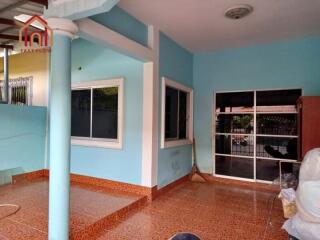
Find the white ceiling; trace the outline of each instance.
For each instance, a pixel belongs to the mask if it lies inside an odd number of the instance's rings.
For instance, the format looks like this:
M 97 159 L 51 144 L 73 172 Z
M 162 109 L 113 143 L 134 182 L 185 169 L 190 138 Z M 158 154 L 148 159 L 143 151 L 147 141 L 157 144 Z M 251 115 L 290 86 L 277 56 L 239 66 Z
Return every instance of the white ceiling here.
M 156 25 L 164 32 L 183 46 L 193 52 L 215 51 L 219 49 L 239 47 L 254 44 L 258 44 L 303 37 L 307 36 L 320 34 L 320 0 L 215 0 L 121 0 L 119 6 L 137 18 L 146 23 Z M 254 7 L 254 12 L 246 18 L 238 20 L 231 20 L 224 17 L 225 10 L 237 4 L 249 4 Z

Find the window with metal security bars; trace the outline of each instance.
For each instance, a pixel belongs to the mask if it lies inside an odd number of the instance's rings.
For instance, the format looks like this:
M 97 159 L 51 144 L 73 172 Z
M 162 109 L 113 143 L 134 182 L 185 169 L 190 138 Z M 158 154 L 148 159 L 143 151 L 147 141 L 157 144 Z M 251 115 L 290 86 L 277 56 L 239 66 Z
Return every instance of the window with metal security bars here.
M 215 120 L 214 136 L 215 174 L 235 178 L 240 178 L 251 179 L 259 181 L 272 181 L 279 176 L 279 161 L 285 162 L 285 171 L 291 172 L 293 165 L 297 160 L 297 115 L 296 102 L 302 93 L 301 89 L 293 89 L 291 90 L 245 91 L 241 92 L 220 92 L 215 94 L 215 108 L 214 112 Z
M 21 78 L 14 79 L 10 79 L 9 82 L 9 87 L 8 92 L 9 96 L 8 101 L 9 104 L 22 105 L 32 105 L 32 82 L 33 78 L 31 77 L 19 77 Z M 4 81 L 0 79 L 0 102 L 4 101 L 3 97 L 4 95 Z

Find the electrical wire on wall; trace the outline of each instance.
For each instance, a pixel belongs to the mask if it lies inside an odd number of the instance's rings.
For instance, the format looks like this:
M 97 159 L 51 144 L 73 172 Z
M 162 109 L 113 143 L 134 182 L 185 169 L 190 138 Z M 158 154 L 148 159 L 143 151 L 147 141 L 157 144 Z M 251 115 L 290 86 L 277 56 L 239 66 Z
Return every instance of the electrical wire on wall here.
M 13 204 L 0 204 L 0 211 L 1 209 L 1 208 L 12 207 L 16 209 L 12 212 L 4 216 L 1 216 L 0 214 L 0 220 L 1 220 L 8 217 L 13 215 L 17 213 L 21 208 L 19 205 Z

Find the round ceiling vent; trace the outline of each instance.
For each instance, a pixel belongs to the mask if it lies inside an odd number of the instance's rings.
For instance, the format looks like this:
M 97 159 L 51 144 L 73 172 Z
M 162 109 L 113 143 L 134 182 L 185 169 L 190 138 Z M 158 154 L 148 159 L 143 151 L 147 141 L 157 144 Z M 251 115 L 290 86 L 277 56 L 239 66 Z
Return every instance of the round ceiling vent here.
M 249 5 L 238 5 L 236 6 L 235 6 L 226 10 L 225 15 L 227 18 L 235 20 L 240 19 L 241 19 L 247 16 L 251 13 L 253 12 L 253 7 Z

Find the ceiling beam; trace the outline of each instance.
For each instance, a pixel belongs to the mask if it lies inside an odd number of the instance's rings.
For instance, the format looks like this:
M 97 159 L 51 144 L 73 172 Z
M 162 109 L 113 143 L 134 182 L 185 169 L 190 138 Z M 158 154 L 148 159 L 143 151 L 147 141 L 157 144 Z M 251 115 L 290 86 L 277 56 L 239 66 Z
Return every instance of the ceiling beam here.
M 11 27 L 7 27 L 3 29 L 0 29 L 0 33 L 2 33 L 13 29 L 16 27 L 9 26 Z
M 47 9 L 48 7 L 48 0 L 30 0 L 30 2 L 38 3 L 39 4 L 44 5 Z
M 84 18 L 76 21 L 79 28 L 79 31 L 77 35 L 91 42 L 103 45 L 104 46 L 110 47 L 115 50 L 122 52 L 126 55 L 145 62 L 149 62 L 154 60 L 154 55 L 152 49 L 136 42 L 116 32 L 111 29 L 88 18 Z
M 19 40 L 19 36 L 4 34 L 0 34 L 0 38 L 3 39 L 13 40 L 17 40 L 18 41 Z
M 0 39 L 4 39 L 9 40 L 19 41 L 19 36 L 13 35 L 4 34 L 0 34 Z M 38 39 L 34 39 L 35 42 L 38 42 Z M 24 40 L 24 36 L 23 35 L 22 40 Z M 28 35 L 28 40 L 30 40 L 30 38 Z
M 0 43 L 0 48 L 4 48 L 2 49 L 6 48 L 4 49 L 9 49 L 13 50 L 13 45 L 1 44 Z
M 21 6 L 22 5 L 26 4 L 26 3 L 30 1 L 28 0 L 19 0 L 19 1 L 12 4 L 6 6 L 2 8 L 0 8 L 0 13 L 1 13 L 12 10 L 13 9 Z
M 9 25 L 13 27 L 22 27 L 24 23 L 23 23 L 19 21 L 5 18 L 1 18 L 0 16 L 0 24 L 7 25 Z
M 4 18 L 0 18 L 0 24 L 8 25 L 12 25 L 12 26 L 16 25 L 16 22 L 13 20 Z
M 2 8 L 0 8 L 0 13 L 1 13 L 12 10 L 21 6 L 29 2 L 32 2 L 37 3 L 43 5 L 47 8 L 48 8 L 48 0 L 20 0 L 16 2 L 8 5 Z
M 24 22 L 19 21 L 17 20 L 13 20 L 4 18 L 0 18 L 0 24 L 6 25 L 10 25 L 11 26 L 3 29 L 0 29 L 0 33 L 2 33 L 9 30 L 16 28 L 20 28 L 20 27 L 24 26 Z M 29 25 L 31 26 L 27 27 L 31 30 L 32 30 L 36 31 L 41 30 L 41 29 L 34 26 Z

